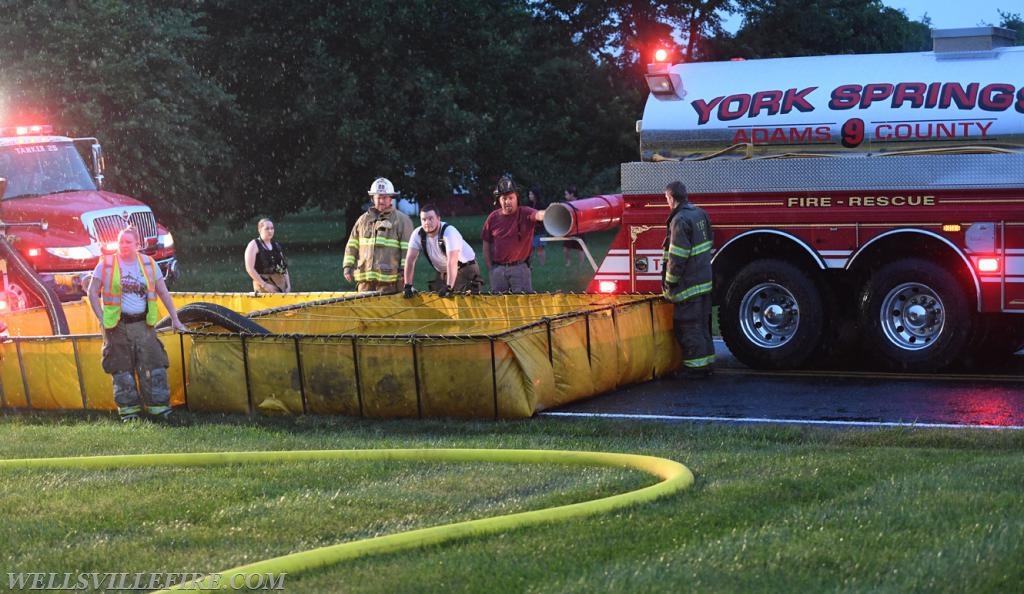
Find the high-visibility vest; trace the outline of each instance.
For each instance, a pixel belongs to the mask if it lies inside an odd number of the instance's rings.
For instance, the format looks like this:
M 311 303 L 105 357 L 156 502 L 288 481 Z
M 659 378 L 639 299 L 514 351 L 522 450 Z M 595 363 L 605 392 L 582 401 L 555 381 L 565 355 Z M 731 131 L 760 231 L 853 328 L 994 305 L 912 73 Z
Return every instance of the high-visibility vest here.
M 115 255 L 108 255 L 104 257 L 101 293 L 103 309 L 103 327 L 109 329 L 113 328 L 119 323 L 121 315 L 121 280 L 119 258 Z M 147 302 L 146 323 L 150 326 L 155 326 L 158 321 L 159 314 L 157 304 L 156 282 L 157 276 L 157 268 L 154 258 L 141 254 L 137 254 L 139 265 L 145 278 L 147 289 Z

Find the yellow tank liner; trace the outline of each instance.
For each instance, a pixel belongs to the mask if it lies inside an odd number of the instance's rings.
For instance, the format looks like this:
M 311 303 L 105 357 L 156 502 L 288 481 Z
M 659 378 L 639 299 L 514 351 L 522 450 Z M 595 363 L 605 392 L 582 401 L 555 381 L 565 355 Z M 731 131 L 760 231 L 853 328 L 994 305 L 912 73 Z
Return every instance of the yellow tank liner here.
M 264 336 L 233 334 L 213 325 L 193 325 L 191 334 L 160 333 L 171 361 L 172 403 L 196 411 L 258 414 L 332 414 L 381 418 L 404 417 L 522 418 L 543 410 L 664 375 L 681 364 L 681 356 L 672 335 L 672 305 L 653 295 L 536 294 L 458 296 L 444 299 L 428 293 L 413 297 L 320 293 L 257 296 L 250 293 L 174 293 L 177 307 L 196 302 L 214 303 L 244 314 L 271 332 Z M 49 337 L 49 324 L 43 309 L 16 312 L 6 317 L 11 337 L 4 342 L 0 368 L 1 405 L 6 409 L 114 411 L 110 379 L 100 368 L 100 329 L 86 302 L 64 304 L 72 336 Z

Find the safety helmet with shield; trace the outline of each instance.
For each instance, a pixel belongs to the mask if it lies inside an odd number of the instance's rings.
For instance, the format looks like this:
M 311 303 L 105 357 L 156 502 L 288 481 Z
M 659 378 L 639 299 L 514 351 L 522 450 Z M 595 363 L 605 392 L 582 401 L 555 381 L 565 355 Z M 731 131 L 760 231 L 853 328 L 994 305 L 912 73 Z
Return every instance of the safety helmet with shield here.
M 381 177 L 374 180 L 369 189 L 368 194 L 371 195 L 382 195 L 395 196 L 397 194 L 391 181 L 386 178 Z

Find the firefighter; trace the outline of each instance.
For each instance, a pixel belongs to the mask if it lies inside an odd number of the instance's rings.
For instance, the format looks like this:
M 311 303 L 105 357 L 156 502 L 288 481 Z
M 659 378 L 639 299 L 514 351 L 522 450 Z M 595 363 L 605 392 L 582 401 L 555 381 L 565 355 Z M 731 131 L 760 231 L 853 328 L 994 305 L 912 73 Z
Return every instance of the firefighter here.
M 343 263 L 343 274 L 346 281 L 356 282 L 358 292 L 379 291 L 384 294 L 394 294 L 402 291 L 402 259 L 409 246 L 409 241 L 414 225 L 408 216 L 394 208 L 393 201 L 397 194 L 391 181 L 382 177 L 373 181 L 368 192 L 372 200 L 372 205 L 367 212 L 360 216 L 354 225 L 347 243 Z
M 710 329 L 712 277 L 711 254 L 713 232 L 709 218 L 704 210 L 690 203 L 685 185 L 679 181 L 673 181 L 665 188 L 665 197 L 671 212 L 666 224 L 667 231 L 664 243 L 663 296 L 674 304 L 673 325 L 674 334 L 682 349 L 685 368 L 677 375 L 683 377 L 704 378 L 713 374 L 714 350 Z
M 162 301 L 169 314 L 173 328 L 180 331 L 187 331 L 179 318 L 159 268 L 154 259 L 139 252 L 140 236 L 134 228 L 129 227 L 119 232 L 117 253 L 102 257 L 93 272 L 88 292 L 90 305 L 101 325 L 103 334 L 102 365 L 105 372 L 112 375 L 114 399 L 122 421 L 138 420 L 144 409 L 139 393 L 145 398 L 146 411 L 157 420 L 169 421 L 171 412 L 169 383 L 167 376 L 168 358 L 162 343 L 157 337 L 155 327 L 158 321 L 157 297 Z
M 412 298 L 415 292 L 412 284 L 417 260 L 421 251 L 426 253 L 428 261 L 438 274 L 428 287 L 443 297 L 456 293 L 479 293 L 483 283 L 479 267 L 475 259 L 475 253 L 456 228 L 441 221 L 435 205 L 429 204 L 424 206 L 420 212 L 420 218 L 422 225 L 413 231 L 405 260 L 404 275 L 405 284 L 404 298 Z
M 483 244 L 483 253 L 490 277 L 491 291 L 496 292 L 532 292 L 532 277 L 529 263 L 536 222 L 543 221 L 545 211 L 519 205 L 517 189 L 512 179 L 506 176 L 500 179 L 493 193 L 499 204 L 499 208 L 491 213 L 486 220 L 481 233 Z

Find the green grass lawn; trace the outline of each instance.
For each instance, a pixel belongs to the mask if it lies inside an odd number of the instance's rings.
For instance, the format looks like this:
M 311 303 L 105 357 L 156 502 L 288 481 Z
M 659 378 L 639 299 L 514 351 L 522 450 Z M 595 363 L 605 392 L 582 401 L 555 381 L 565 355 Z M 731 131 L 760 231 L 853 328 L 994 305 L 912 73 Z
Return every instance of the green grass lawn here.
M 635 452 L 679 460 L 695 472 L 697 482 L 690 490 L 655 502 L 567 523 L 555 523 L 349 562 L 286 578 L 286 593 L 387 592 L 1012 592 L 1024 584 L 1023 434 L 1019 432 L 892 429 L 878 431 L 538 419 L 518 422 L 378 421 L 323 417 L 251 418 L 192 415 L 193 426 L 176 428 L 144 424 L 124 427 L 105 417 L 0 416 L 0 445 L 6 458 L 126 453 L 424 447 L 525 448 Z M 311 462 L 221 467 L 79 471 L 5 470 L 0 479 L 4 521 L 0 523 L 3 575 L 13 572 L 213 572 L 291 552 L 416 528 L 557 505 L 623 492 L 654 482 L 649 476 L 625 470 L 510 465 Z
M 307 211 L 275 221 L 275 239 L 281 243 L 288 258 L 293 287 L 297 291 L 355 291 L 354 285 L 343 281 L 341 265 L 347 234 L 341 214 Z M 244 270 L 243 256 L 246 245 L 256 236 L 255 221 L 244 229 L 232 231 L 222 224 L 213 224 L 205 233 L 177 233 L 175 237 L 182 277 L 171 287 L 174 291 L 197 292 L 251 292 L 251 283 Z M 557 244 L 546 247 L 546 262 L 542 266 L 535 256 L 533 263 L 533 282 L 535 290 L 543 292 L 577 292 L 585 290 L 594 272 L 587 262 L 566 267 L 562 246 Z M 446 218 L 445 222 L 454 225 L 475 250 L 485 278 L 487 273 L 482 259 L 480 234 L 486 215 Z M 596 262 L 600 264 L 616 232 L 610 231 L 586 235 L 586 241 Z M 415 284 L 419 290 L 425 290 L 427 282 L 435 277 L 433 270 L 422 257 L 417 264 Z

